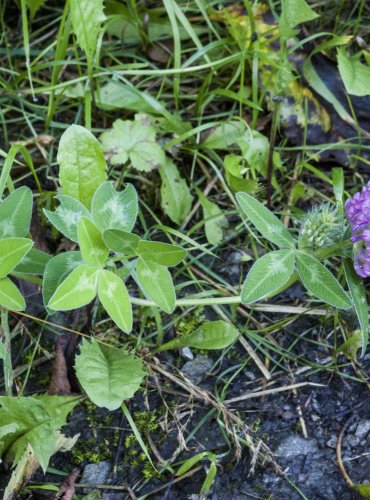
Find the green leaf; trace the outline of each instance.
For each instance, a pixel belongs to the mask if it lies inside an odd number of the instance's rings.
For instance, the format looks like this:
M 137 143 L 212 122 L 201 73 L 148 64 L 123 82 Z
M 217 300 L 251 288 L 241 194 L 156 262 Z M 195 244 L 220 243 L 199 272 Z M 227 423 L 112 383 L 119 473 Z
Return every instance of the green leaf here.
M 255 262 L 248 274 L 241 292 L 241 299 L 243 304 L 250 304 L 266 297 L 275 291 L 280 289 L 283 285 L 287 283 L 294 272 L 295 262 L 295 255 L 293 251 L 289 250 L 281 250 L 272 252 L 266 254 Z
M 46 308 L 48 303 L 58 287 L 71 272 L 78 266 L 83 263 L 81 254 L 79 251 L 67 252 L 61 253 L 50 259 L 46 265 L 43 280 L 42 292 L 43 294 L 43 301 Z
M 77 225 L 81 217 L 91 218 L 91 214 L 81 202 L 76 199 L 66 195 L 60 195 L 55 197 L 61 204 L 56 208 L 54 212 L 45 209 L 43 210 L 46 216 L 54 227 L 65 236 L 71 240 L 76 242 L 78 241 L 77 234 Z
M 4 360 L 7 356 L 7 350 L 2 340 L 0 338 L 0 359 Z M 2 432 L 4 431 L 4 429 L 0 427 L 0 440 L 2 436 Z M 14 424 L 13 425 L 14 427 Z
M 33 244 L 31 240 L 24 238 L 6 238 L 1 240 L 0 241 L 0 278 L 5 276 L 9 274 L 31 249 Z
M 337 280 L 328 269 L 315 258 L 313 256 L 300 252 L 296 254 L 298 265 L 298 270 L 301 281 L 308 291 L 321 300 L 328 304 L 340 309 L 345 309 L 350 308 L 352 304 L 347 294 Z
M 89 210 L 94 193 L 101 184 L 106 181 L 107 177 L 106 171 L 107 167 L 101 145 L 93 135 L 88 130 L 81 126 L 77 125 L 71 125 L 63 134 L 60 141 L 57 159 L 59 166 L 59 178 L 64 194 L 80 200 Z M 73 0 L 78 3 L 80 0 Z M 90 1 L 93 5 L 94 0 Z
M 31 248 L 30 250 L 16 266 L 13 271 L 15 273 L 29 274 L 36 275 L 40 275 L 44 274 L 45 268 L 52 256 L 44 252 L 34 248 Z
M 185 258 L 187 254 L 186 250 L 181 247 L 177 245 L 169 244 L 165 243 L 140 240 L 138 246 L 138 254 L 143 260 L 148 261 L 152 261 L 164 266 L 168 267 L 172 267 L 177 265 Z
M 180 476 L 184 474 L 190 470 L 198 463 L 204 458 L 208 458 L 211 453 L 206 451 L 204 451 L 196 454 L 185 460 L 185 461 L 176 472 L 176 476 Z
M 176 298 L 172 278 L 168 270 L 164 267 L 152 261 L 145 261 L 140 258 L 137 260 L 136 267 L 137 277 L 142 288 L 145 294 L 152 300 L 165 312 L 170 313 L 174 310 Z
M 47 0 L 26 0 L 26 4 L 30 12 L 30 17 L 31 21 L 33 20 L 37 12 L 43 5 L 46 1 Z
M 370 79 L 370 67 L 360 61 L 361 52 L 353 57 L 347 54 L 345 48 L 339 48 L 337 54 L 338 68 L 346 90 L 349 94 L 357 96 L 366 96 L 370 95 L 369 81 Z
M 141 361 L 137 358 L 121 349 L 101 344 L 94 339 L 90 342 L 83 338 L 79 354 L 76 358 L 76 362 L 75 366 L 78 379 L 81 385 L 89 397 L 97 406 L 106 408 L 111 411 L 119 408 L 122 403 L 125 399 L 131 398 L 140 387 L 145 375 Z
M 139 236 L 128 232 L 114 229 L 111 229 L 103 232 L 103 239 L 105 243 L 109 248 L 115 252 L 121 253 L 127 255 L 136 255 L 138 247 L 140 240 Z
M 205 232 L 207 240 L 211 245 L 217 246 L 221 243 L 223 236 L 223 229 L 228 227 L 228 222 L 226 218 L 220 208 L 214 203 L 207 199 L 201 191 L 197 190 L 198 195 L 203 209 L 204 220 L 205 226 Z
M 217 473 L 217 467 L 214 459 L 210 464 L 207 474 L 202 486 L 200 493 L 201 495 L 207 492 L 211 489 L 213 482 Z
M 136 121 L 125 121 L 118 119 L 113 124 L 112 130 L 105 132 L 101 135 L 101 141 L 105 152 L 111 155 L 111 161 L 112 165 L 120 165 L 125 164 L 129 159 L 136 170 L 148 172 L 165 162 L 165 156 L 161 147 L 155 142 L 156 130 L 150 125 L 145 125 Z
M 77 232 L 80 249 L 83 260 L 87 263 L 101 266 L 105 265 L 109 255 L 109 250 L 105 244 L 100 231 L 94 223 L 89 219 L 85 217 L 81 217 L 78 223 Z
M 32 192 L 28 187 L 24 186 L 15 190 L 6 198 L 0 203 L 0 238 L 13 237 L 25 237 L 29 231 L 32 212 Z
M 344 266 L 346 278 L 353 303 L 360 326 L 362 338 L 362 356 L 364 355 L 367 347 L 369 334 L 369 329 L 368 306 L 366 296 L 366 290 L 362 280 L 355 271 L 351 260 L 346 259 L 344 262 Z
M 198 349 L 211 350 L 223 349 L 229 346 L 238 338 L 239 334 L 238 330 L 231 324 L 225 321 L 219 320 L 205 323 L 190 334 L 180 338 L 175 339 L 162 345 L 157 351 L 162 351 L 170 349 L 188 347 L 193 347 Z
M 57 432 L 66 422 L 66 418 L 79 401 L 80 398 L 72 397 L 52 396 L 45 395 L 37 397 L 0 397 L 0 417 L 1 427 L 0 429 L 11 424 L 16 424 L 14 431 L 2 437 L 0 444 L 0 452 L 5 459 L 13 459 L 15 466 L 21 458 L 27 445 L 30 444 L 44 472 L 47 468 L 50 457 L 56 451 Z
M 211 149 L 228 149 L 232 144 L 236 144 L 236 140 L 243 135 L 246 129 L 246 125 L 240 121 L 230 121 L 220 125 L 213 130 L 208 136 L 202 144 L 204 148 Z
M 25 301 L 21 293 L 13 282 L 8 278 L 2 278 L 0 281 L 0 305 L 14 311 L 21 311 L 25 309 L 26 305 Z
M 160 167 L 160 174 L 162 182 L 161 187 L 161 207 L 171 220 L 177 224 L 181 224 L 189 213 L 192 205 L 193 198 L 186 182 L 181 176 L 177 167 L 170 159 L 166 158 L 165 162 Z
M 293 28 L 302 23 L 315 19 L 320 16 L 311 9 L 305 0 L 284 0 L 284 3 L 281 15 L 279 24 L 280 32 L 280 36 L 284 39 L 288 39 L 294 36 L 297 32 Z
M 112 319 L 124 332 L 129 333 L 132 329 L 132 309 L 129 295 L 126 287 L 122 280 L 115 274 L 106 270 L 101 270 L 99 274 L 98 287 L 98 296 L 101 303 Z
M 88 304 L 95 298 L 97 291 L 97 287 L 99 272 L 100 269 L 98 267 L 86 264 L 82 264 L 73 270 L 58 287 L 48 303 L 48 308 L 55 310 L 70 310 L 78 308 Z
M 226 174 L 226 178 L 229 185 L 234 192 L 246 192 L 250 194 L 257 190 L 258 182 L 254 179 L 248 178 L 248 174 L 250 170 L 247 163 L 246 159 L 241 156 L 233 155 L 226 155 L 224 159 L 224 166 Z
M 158 109 L 162 106 L 153 97 L 145 92 L 141 92 L 135 87 L 114 79 L 112 79 L 98 90 L 96 97 L 97 105 L 100 109 L 111 111 L 112 110 L 123 109 L 127 111 L 142 112 L 140 113 L 158 114 Z M 153 102 L 156 106 L 151 105 L 150 102 Z
M 363 498 L 366 500 L 370 500 L 370 485 L 369 483 L 365 483 L 363 484 L 354 484 L 353 487 L 361 496 Z
M 89 60 L 92 62 L 97 45 L 98 36 L 101 30 L 101 25 L 105 20 L 103 0 L 70 0 L 70 8 L 73 31 L 76 36 L 78 44 L 85 52 Z
M 267 176 L 267 172 L 269 148 L 269 140 L 262 134 L 258 131 L 247 129 L 243 135 L 235 141 L 240 148 L 242 156 L 244 157 L 248 165 L 265 177 Z
M 92 202 L 92 212 L 95 224 L 103 231 L 110 229 L 116 229 L 124 231 L 131 232 L 135 224 L 138 212 L 138 204 L 137 193 L 133 185 L 128 183 L 124 191 L 118 192 L 113 188 L 113 182 L 106 182 L 99 187 L 94 196 Z
M 335 199 L 341 210 L 343 210 L 343 206 L 344 184 L 344 172 L 342 167 L 333 167 L 332 170 L 333 191 L 334 193 Z
M 288 230 L 280 220 L 261 203 L 251 196 L 246 193 L 237 193 L 236 196 L 238 202 L 243 212 L 262 235 L 269 241 L 280 247 L 294 247 L 295 242 Z

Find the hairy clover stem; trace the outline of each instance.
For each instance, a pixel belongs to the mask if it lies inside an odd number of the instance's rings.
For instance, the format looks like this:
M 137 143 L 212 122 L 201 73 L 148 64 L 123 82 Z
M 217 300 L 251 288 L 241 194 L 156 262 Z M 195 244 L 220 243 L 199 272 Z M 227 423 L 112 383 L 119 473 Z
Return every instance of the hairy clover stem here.
M 5 353 L 3 361 L 3 367 L 4 377 L 5 391 L 7 396 L 12 396 L 13 376 L 12 364 L 11 359 L 11 338 L 8 321 L 8 310 L 4 309 L 1 309 L 1 326 L 3 337 L 3 342 Z
M 176 306 L 199 306 L 214 305 L 241 304 L 241 296 L 233 296 L 231 297 L 216 297 L 193 299 L 176 299 Z M 155 302 L 150 300 L 133 297 L 131 295 L 130 299 L 132 304 L 144 306 L 156 306 Z

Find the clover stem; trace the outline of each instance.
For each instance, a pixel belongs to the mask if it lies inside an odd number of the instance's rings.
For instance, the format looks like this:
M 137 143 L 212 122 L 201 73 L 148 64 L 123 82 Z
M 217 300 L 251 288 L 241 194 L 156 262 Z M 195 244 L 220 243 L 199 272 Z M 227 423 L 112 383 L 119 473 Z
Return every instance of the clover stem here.
M 239 304 L 241 303 L 241 296 L 234 296 L 230 297 L 216 297 L 202 298 L 176 299 L 176 306 L 199 306 L 216 305 Z M 150 300 L 133 297 L 131 295 L 130 299 L 132 304 L 143 306 L 156 306 L 155 302 Z
M 7 396 L 12 396 L 13 377 L 13 373 L 11 357 L 11 339 L 8 321 L 8 311 L 5 309 L 1 309 L 1 326 L 3 339 L 4 351 L 3 367 L 4 377 L 5 391 Z

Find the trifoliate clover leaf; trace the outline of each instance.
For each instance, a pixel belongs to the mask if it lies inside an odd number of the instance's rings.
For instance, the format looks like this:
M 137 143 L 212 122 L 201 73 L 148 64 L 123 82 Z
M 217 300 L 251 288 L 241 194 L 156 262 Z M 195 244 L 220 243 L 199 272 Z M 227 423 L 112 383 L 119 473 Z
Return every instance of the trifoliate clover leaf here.
M 103 146 L 104 152 L 111 156 L 110 160 L 112 165 L 120 165 L 130 161 L 134 168 L 141 171 L 150 171 L 162 164 L 165 160 L 165 156 L 163 150 L 155 141 L 156 131 L 152 126 L 134 121 L 125 121 L 118 119 L 113 123 L 113 127 L 110 131 L 104 132 L 101 136 L 101 141 Z

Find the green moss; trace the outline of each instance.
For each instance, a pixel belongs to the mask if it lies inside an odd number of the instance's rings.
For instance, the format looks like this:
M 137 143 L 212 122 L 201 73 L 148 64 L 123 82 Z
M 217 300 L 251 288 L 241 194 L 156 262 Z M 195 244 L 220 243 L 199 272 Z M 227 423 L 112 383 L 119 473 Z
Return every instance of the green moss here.
M 176 332 L 178 337 L 184 337 L 190 334 L 203 323 L 206 319 L 203 314 L 204 307 L 198 307 L 194 309 L 194 310 L 187 314 L 178 321 L 176 325 Z
M 76 465 L 91 463 L 98 463 L 105 460 L 111 460 L 119 443 L 120 435 L 120 430 L 115 428 L 109 429 L 112 425 L 112 418 L 111 414 L 107 414 L 98 409 L 90 400 L 86 399 L 82 404 L 86 412 L 86 424 L 90 431 L 88 439 L 79 438 L 72 452 L 71 462 Z
M 141 473 L 145 479 L 159 478 L 160 476 L 156 470 L 155 470 L 145 454 L 137 442 L 136 436 L 132 433 L 125 438 L 125 449 L 124 462 L 134 469 L 141 468 Z M 146 446 L 150 451 L 150 447 L 146 437 L 148 433 L 153 433 L 159 429 L 158 419 L 160 412 L 157 410 L 149 412 L 143 411 L 137 411 L 133 413 L 133 418 L 138 429 Z

